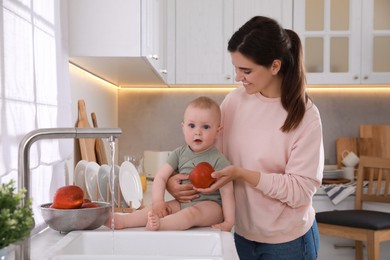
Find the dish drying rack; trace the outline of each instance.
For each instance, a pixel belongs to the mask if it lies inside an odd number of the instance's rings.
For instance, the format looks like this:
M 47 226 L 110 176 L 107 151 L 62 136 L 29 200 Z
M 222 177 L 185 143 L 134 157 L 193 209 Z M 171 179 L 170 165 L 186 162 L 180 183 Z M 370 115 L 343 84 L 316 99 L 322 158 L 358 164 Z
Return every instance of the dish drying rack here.
M 145 207 L 143 197 L 142 200 L 140 202 L 141 204 L 139 208 L 134 208 L 132 207 L 132 203 L 131 201 L 127 202 L 125 202 L 120 189 L 118 189 L 118 193 L 116 198 L 115 203 L 116 204 L 114 210 L 116 212 L 127 213 L 131 213 L 137 210 L 139 210 Z M 106 195 L 107 201 L 104 202 L 111 202 L 111 193 L 109 184 L 108 182 L 106 189 Z M 98 198 L 99 196 L 100 198 L 98 187 L 96 187 L 95 192 Z M 122 207 L 123 204 L 127 204 L 129 206 L 125 207 Z M 86 194 L 86 192 L 84 189 L 84 194 Z

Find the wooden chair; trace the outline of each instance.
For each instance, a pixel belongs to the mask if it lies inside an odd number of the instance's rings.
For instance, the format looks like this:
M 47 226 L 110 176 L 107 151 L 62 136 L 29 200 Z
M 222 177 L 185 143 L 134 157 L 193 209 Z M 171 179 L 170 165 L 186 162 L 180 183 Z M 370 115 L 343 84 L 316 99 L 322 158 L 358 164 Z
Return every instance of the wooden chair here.
M 390 203 L 390 158 L 371 157 L 361 156 L 357 176 L 355 206 L 354 210 L 338 210 L 322 212 L 318 212 L 316 215 L 320 234 L 355 240 L 355 260 L 363 260 L 363 241 L 367 242 L 367 252 L 369 260 L 380 260 L 380 242 L 390 240 L 390 213 L 363 209 L 363 203 L 371 202 Z M 364 184 L 364 173 L 368 174 L 369 178 Z

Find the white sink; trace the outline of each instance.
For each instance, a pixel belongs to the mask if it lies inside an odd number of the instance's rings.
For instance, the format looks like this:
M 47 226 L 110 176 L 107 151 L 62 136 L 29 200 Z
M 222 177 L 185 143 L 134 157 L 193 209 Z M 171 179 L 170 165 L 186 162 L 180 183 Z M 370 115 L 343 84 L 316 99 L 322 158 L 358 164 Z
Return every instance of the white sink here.
M 236 252 L 232 233 L 209 229 L 193 229 L 186 231 L 161 231 L 153 232 L 136 229 L 127 229 L 113 232 L 109 230 L 79 231 L 74 231 L 69 233 L 50 249 L 45 259 L 55 260 L 76 259 L 153 259 L 168 259 L 172 260 L 177 259 L 213 259 L 236 260 L 238 257 Z

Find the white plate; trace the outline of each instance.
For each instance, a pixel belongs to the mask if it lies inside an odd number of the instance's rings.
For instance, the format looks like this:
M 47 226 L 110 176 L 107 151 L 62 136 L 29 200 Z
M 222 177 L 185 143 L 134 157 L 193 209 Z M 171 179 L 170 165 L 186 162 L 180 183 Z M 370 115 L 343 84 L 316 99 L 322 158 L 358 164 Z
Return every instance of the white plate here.
M 325 171 L 323 173 L 323 179 L 338 179 L 343 177 L 343 170 L 341 169 L 335 169 L 337 170 L 333 170 Z
M 119 179 L 120 167 L 117 165 L 115 165 L 114 170 L 114 198 L 115 206 L 118 207 L 126 208 L 128 206 L 122 192 L 120 192 L 120 204 L 119 206 L 118 199 L 118 195 L 120 190 Z M 110 187 L 110 191 L 112 190 L 111 187 L 112 187 L 111 182 L 111 178 L 109 178 Z M 111 167 L 110 170 L 111 172 Z
M 138 209 L 141 205 L 142 199 L 143 197 L 142 186 L 138 172 L 136 168 L 132 163 L 126 161 L 122 163 L 120 168 L 119 177 L 120 188 L 126 202 L 131 202 L 133 208 Z
M 89 196 L 92 201 L 98 201 L 99 195 L 97 184 L 97 178 L 98 172 L 100 165 L 95 162 L 89 162 L 86 167 L 85 170 L 85 181 L 87 192 Z
M 74 171 L 74 184 L 80 187 L 84 192 L 84 196 L 85 198 L 89 198 L 88 194 L 84 191 L 86 191 L 85 176 L 85 169 L 88 163 L 88 161 L 84 160 L 80 160 L 77 164 Z
M 111 191 L 107 189 L 109 181 L 110 172 L 111 168 L 109 165 L 105 164 L 104 164 L 100 166 L 98 173 L 98 188 L 100 196 L 101 199 L 106 202 L 109 202 L 110 192 Z
M 338 169 L 338 166 L 336 165 L 324 165 L 324 172 L 333 171 Z

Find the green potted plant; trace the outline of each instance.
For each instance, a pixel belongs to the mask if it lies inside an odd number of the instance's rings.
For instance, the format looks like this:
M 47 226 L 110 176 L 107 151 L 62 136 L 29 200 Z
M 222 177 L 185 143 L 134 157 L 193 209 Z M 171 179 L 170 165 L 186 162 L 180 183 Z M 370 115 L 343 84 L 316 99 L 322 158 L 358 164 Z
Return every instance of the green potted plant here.
M 9 245 L 20 240 L 24 239 L 30 232 L 34 225 L 34 221 L 33 214 L 31 207 L 31 200 L 27 200 L 24 206 L 21 206 L 21 200 L 25 197 L 26 190 L 20 190 L 17 192 L 15 191 L 14 182 L 12 179 L 9 183 L 3 183 L 0 188 L 0 258 L 3 251 L 3 255 L 7 255 L 7 249 Z

